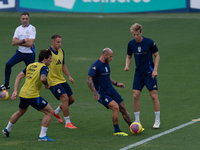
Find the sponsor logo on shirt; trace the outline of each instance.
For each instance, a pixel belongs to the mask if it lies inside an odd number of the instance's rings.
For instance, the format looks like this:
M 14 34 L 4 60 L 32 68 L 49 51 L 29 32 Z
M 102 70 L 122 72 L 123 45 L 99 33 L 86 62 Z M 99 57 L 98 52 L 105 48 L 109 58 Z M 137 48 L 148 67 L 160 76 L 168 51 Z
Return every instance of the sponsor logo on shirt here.
M 59 58 L 56 64 L 57 65 L 61 64 L 61 60 L 60 62 Z
M 96 67 L 92 67 L 93 70 L 96 70 Z

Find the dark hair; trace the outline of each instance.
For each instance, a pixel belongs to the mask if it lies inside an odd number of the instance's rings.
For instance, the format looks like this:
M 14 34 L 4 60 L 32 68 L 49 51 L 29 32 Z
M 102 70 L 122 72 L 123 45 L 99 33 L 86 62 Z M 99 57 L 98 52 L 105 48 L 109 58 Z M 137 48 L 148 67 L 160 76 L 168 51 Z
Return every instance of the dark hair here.
M 58 38 L 62 38 L 62 36 L 57 34 L 55 34 L 51 36 L 51 40 L 54 39 Z
M 43 61 L 45 57 L 47 59 L 48 59 L 50 55 L 51 56 L 52 56 L 51 51 L 52 50 L 40 50 L 40 52 L 38 56 L 38 61 Z
M 29 13 L 28 12 L 25 12 L 21 13 L 21 17 L 23 15 L 28 15 L 29 17 Z

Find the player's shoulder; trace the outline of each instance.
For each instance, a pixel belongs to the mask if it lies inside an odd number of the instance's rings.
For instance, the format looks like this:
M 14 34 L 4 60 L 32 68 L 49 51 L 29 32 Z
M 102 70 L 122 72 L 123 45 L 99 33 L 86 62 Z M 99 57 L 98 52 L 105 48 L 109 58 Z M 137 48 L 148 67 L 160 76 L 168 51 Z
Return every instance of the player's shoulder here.
M 99 66 L 101 61 L 99 59 L 95 61 L 94 61 L 92 65 L 93 66 L 98 67 Z
M 16 30 L 18 30 L 23 28 L 21 24 L 20 26 L 16 27 Z
M 146 42 L 154 42 L 151 38 L 143 37 L 143 40 Z
M 133 39 L 127 43 L 130 44 L 136 43 L 136 41 L 137 40 Z
M 33 25 L 29 24 L 28 26 L 29 30 L 34 31 L 32 32 L 36 32 L 36 29 Z

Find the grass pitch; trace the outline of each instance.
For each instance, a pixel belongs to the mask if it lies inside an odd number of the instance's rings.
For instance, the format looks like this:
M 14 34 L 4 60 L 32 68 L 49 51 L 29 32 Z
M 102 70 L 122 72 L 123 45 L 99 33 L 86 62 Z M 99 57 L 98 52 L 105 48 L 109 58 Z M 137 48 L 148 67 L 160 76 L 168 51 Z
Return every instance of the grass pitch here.
M 200 14 L 117 14 L 113 15 L 99 14 L 78 14 L 56 13 L 30 13 L 30 23 L 36 27 L 36 57 L 40 50 L 48 48 L 51 44 L 50 38 L 52 34 L 60 34 L 63 36 L 62 48 L 65 52 L 65 62 L 71 75 L 75 81 L 73 85 L 69 83 L 73 91 L 75 99 L 75 103 L 70 108 L 70 118 L 73 124 L 79 128 L 75 130 L 65 129 L 63 124 L 58 123 L 53 117 L 47 133 L 50 138 L 55 139 L 55 142 L 38 142 L 37 139 L 39 135 L 41 125 L 41 121 L 44 115 L 30 107 L 26 113 L 13 127 L 9 138 L 0 137 L 0 149 L 13 150 L 20 150 L 24 149 L 35 150 L 50 149 L 48 150 L 61 149 L 67 149 L 74 150 L 78 149 L 89 150 L 94 149 L 117 150 L 148 138 L 185 123 L 189 122 L 193 119 L 199 118 L 199 107 L 200 103 L 199 99 L 199 59 L 200 53 L 199 49 L 200 45 L 199 38 L 200 32 L 199 28 L 200 20 Z M 154 115 L 152 101 L 146 88 L 143 89 L 140 99 L 141 105 L 141 122 L 145 130 L 142 134 L 134 135 L 130 132 L 128 127 L 120 114 L 119 123 L 121 130 L 129 134 L 129 137 L 117 137 L 113 136 L 113 128 L 111 118 L 111 110 L 106 109 L 93 99 L 92 93 L 88 87 L 86 82 L 87 74 L 91 64 L 100 57 L 102 49 L 109 46 L 114 52 L 113 60 L 110 62 L 111 72 L 111 77 L 118 82 L 122 82 L 126 85 L 125 89 L 117 88 L 118 91 L 124 99 L 126 106 L 134 121 L 134 116 L 132 94 L 132 84 L 135 65 L 133 60 L 129 72 L 124 71 L 127 44 L 133 38 L 129 30 L 130 26 L 137 22 L 143 25 L 143 36 L 153 39 L 157 44 L 161 58 L 158 70 L 158 91 L 161 108 L 161 128 L 157 130 L 152 129 L 154 121 Z M 144 150 L 151 150 L 160 149 L 164 150 L 173 149 L 179 150 L 186 149 L 199 149 L 200 145 L 198 141 L 199 137 L 199 122 L 193 124 L 138 146 L 131 149 Z M 15 28 L 21 24 L 19 18 L 21 13 L 4 13 L 0 12 L 0 42 L 1 56 L 0 54 L 1 72 L 0 81 L 3 85 L 5 64 L 18 47 L 12 46 L 11 42 Z M 0 111 L 1 109 L 0 126 L 1 130 L 5 128 L 11 116 L 18 108 L 19 98 L 14 101 L 10 99 L 5 101 L 0 101 Z M 55 99 L 49 90 L 42 88 L 41 95 L 49 102 L 54 110 L 61 103 Z M 13 90 L 14 83 L 16 75 L 25 67 L 23 61 L 12 68 L 12 72 L 10 81 L 11 87 L 9 91 L 11 96 Z M 22 86 L 24 81 L 19 85 Z

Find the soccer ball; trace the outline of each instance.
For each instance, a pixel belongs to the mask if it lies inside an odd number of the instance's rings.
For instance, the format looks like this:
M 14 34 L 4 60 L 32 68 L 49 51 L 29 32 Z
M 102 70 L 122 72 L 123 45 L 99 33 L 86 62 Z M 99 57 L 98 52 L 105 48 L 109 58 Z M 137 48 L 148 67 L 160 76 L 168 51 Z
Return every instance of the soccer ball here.
M 141 132 L 142 128 L 142 125 L 141 124 L 137 122 L 133 122 L 130 126 L 130 130 L 133 134 L 137 134 Z
M 2 90 L 4 91 L 0 91 L 0 100 L 7 100 L 9 97 L 9 92 L 6 90 Z

